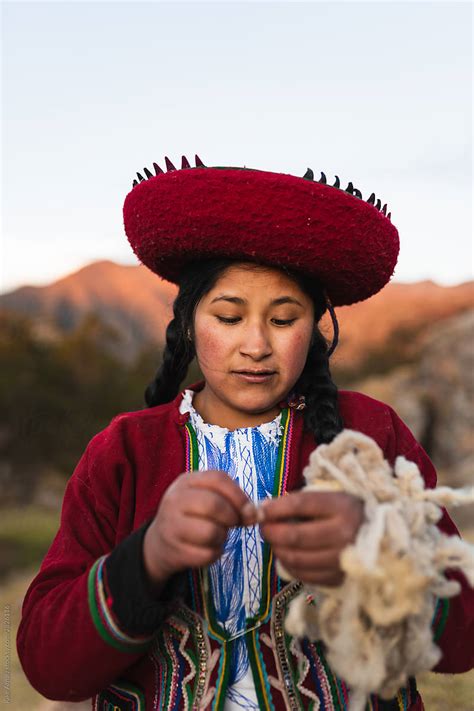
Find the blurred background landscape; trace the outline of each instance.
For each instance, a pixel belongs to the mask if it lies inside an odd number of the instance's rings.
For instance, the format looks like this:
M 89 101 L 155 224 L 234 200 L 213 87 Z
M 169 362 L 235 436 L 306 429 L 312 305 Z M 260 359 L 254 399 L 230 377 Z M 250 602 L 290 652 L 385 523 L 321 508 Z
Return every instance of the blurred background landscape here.
M 8 670 L 4 663 L 0 672 L 1 701 L 16 711 L 59 711 L 70 706 L 46 701 L 30 687 L 18 663 L 15 641 L 23 596 L 57 530 L 64 488 L 89 440 L 118 413 L 144 408 L 143 392 L 160 365 L 164 334 L 176 289 L 139 265 L 124 234 L 121 206 L 137 172 L 154 160 L 163 166 L 165 154 L 178 166 L 184 153 L 191 161 L 196 152 L 207 166 L 243 166 L 303 176 L 308 168 L 353 184 L 367 197 L 373 192 L 387 205 L 400 236 L 401 250 L 392 283 L 368 301 L 338 310 L 341 340 L 330 361 L 338 387 L 359 390 L 391 404 L 432 457 L 441 481 L 457 486 L 474 481 L 474 298 L 472 225 L 472 3 L 460 1 L 258 0 L 184 0 L 141 2 L 114 0 L 63 2 L 6 0 L 0 4 L 2 80 L 2 219 L 0 261 L 0 598 L 4 609 L 3 649 L 11 651 Z M 425 675 L 420 681 L 427 711 L 474 711 L 474 672 L 458 675 Z M 450 512 L 466 538 L 474 541 L 474 511 L 463 508 Z M 202 377 L 194 363 L 182 387 Z M 325 320 L 324 333 L 331 339 L 331 325 Z
M 104 260 L 92 263 L 46 286 L 25 286 L 0 295 L 0 366 L 2 374 L 0 393 L 0 598 L 10 606 L 14 635 L 19 619 L 22 598 L 57 530 L 64 487 L 89 440 L 118 413 L 145 408 L 143 392 L 160 363 L 166 326 L 171 318 L 176 287 L 158 278 L 142 265 L 126 266 Z M 339 346 L 332 358 L 332 372 L 339 388 L 358 390 L 391 404 L 412 430 L 435 463 L 440 482 L 458 486 L 474 482 L 474 281 L 448 287 L 426 281 L 415 283 L 390 283 L 381 293 L 362 303 L 336 309 L 341 331 Z M 434 703 L 426 708 L 438 709 L 456 693 L 461 709 L 472 709 L 473 672 L 451 677 L 427 675 L 425 697 Z M 66 704 L 51 704 L 38 695 L 24 678 L 14 650 L 12 680 L 15 690 L 15 708 L 68 708 Z M 473 509 L 468 507 L 450 512 L 465 537 L 474 542 Z M 194 361 L 182 387 L 202 377 Z M 323 320 L 323 332 L 331 339 L 330 322 Z

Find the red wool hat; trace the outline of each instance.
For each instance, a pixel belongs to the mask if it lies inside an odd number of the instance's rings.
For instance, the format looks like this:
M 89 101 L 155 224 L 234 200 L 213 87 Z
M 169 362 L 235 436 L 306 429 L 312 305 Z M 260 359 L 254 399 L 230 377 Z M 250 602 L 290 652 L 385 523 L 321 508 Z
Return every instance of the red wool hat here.
M 327 183 L 323 172 L 318 182 L 309 168 L 303 177 L 248 168 L 207 166 L 196 155 L 196 167 L 192 167 L 183 155 L 181 169 L 177 169 L 166 156 L 166 173 L 154 162 L 155 175 L 145 167 L 145 177 L 138 172 L 131 191 L 126 197 L 123 210 L 125 232 L 138 259 L 155 273 L 177 284 L 188 262 L 220 256 L 246 260 L 256 259 L 275 266 L 287 266 L 314 276 L 320 283 L 334 306 L 346 305 L 366 299 L 379 291 L 387 283 L 394 271 L 399 251 L 398 231 L 392 223 L 387 208 L 372 194 L 366 202 L 350 181 L 347 188 L 341 188 L 338 176 L 333 186 Z

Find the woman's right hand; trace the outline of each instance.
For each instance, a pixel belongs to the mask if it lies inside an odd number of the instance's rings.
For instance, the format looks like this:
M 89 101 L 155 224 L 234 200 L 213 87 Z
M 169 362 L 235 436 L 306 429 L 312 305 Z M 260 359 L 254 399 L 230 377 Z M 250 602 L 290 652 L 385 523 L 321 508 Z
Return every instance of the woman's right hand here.
M 143 544 L 143 556 L 145 568 L 154 591 L 158 592 L 171 575 L 182 570 L 209 565 L 221 556 L 229 527 L 253 525 L 257 520 L 256 508 L 244 492 L 229 476 L 226 472 L 218 470 L 184 472 L 171 484 L 165 492 L 152 522 L 145 533 Z

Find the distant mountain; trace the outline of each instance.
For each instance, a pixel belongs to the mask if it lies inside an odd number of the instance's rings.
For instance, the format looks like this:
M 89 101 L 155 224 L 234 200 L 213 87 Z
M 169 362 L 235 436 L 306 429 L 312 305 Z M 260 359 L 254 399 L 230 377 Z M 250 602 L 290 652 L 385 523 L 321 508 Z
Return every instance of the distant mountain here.
M 120 265 L 108 260 L 92 263 L 46 286 L 24 286 L 0 295 L 0 309 L 34 318 L 38 332 L 50 336 L 73 330 L 87 313 L 94 312 L 107 324 L 115 328 L 120 336 L 119 354 L 126 360 L 132 359 L 143 345 L 150 342 L 163 343 L 166 326 L 172 316 L 172 305 L 177 289 L 174 285 L 159 278 L 143 265 L 133 266 Z
M 390 283 L 379 293 L 367 300 L 350 306 L 341 307 L 336 310 L 340 329 L 340 343 L 334 355 L 334 363 L 348 367 L 351 362 L 355 367 L 371 352 L 383 351 L 388 345 L 400 352 L 407 352 L 412 349 L 421 334 L 426 335 L 442 321 L 474 307 L 474 281 L 450 287 L 441 286 L 430 280 L 414 283 Z M 331 330 L 328 326 L 325 334 L 330 335 Z M 325 316 L 324 324 L 329 323 Z
M 105 260 L 91 263 L 77 271 L 46 286 L 24 286 L 0 296 L 0 310 L 27 315 L 34 319 L 39 332 L 58 334 L 74 329 L 88 312 L 94 312 L 107 324 L 115 328 L 120 336 L 119 353 L 125 359 L 132 359 L 143 345 L 153 342 L 160 346 L 164 341 L 166 325 L 172 317 L 172 304 L 178 287 L 161 279 L 142 265 L 124 266 Z M 451 287 L 442 287 L 430 281 L 409 284 L 390 283 L 377 295 L 361 303 L 337 309 L 340 331 L 340 342 L 334 357 L 335 366 L 340 367 L 349 364 L 353 367 L 363 360 L 367 352 L 381 348 L 395 335 L 402 339 L 430 328 L 433 324 L 474 306 L 474 281 Z M 329 339 L 332 334 L 331 325 L 325 316 L 324 331 Z

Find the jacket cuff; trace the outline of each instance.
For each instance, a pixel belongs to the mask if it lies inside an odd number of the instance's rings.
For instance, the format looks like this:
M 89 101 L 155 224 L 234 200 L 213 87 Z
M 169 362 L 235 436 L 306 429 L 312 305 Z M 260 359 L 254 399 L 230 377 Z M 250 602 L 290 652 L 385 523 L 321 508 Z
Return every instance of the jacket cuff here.
M 89 573 L 88 580 L 89 606 L 94 624 L 101 637 L 109 644 L 122 651 L 129 652 L 145 651 L 149 646 L 156 630 L 161 624 L 168 611 L 168 605 L 182 590 L 184 576 L 178 575 L 172 576 L 158 595 L 152 593 L 143 560 L 143 538 L 152 518 L 122 541 L 109 553 L 96 560 Z

